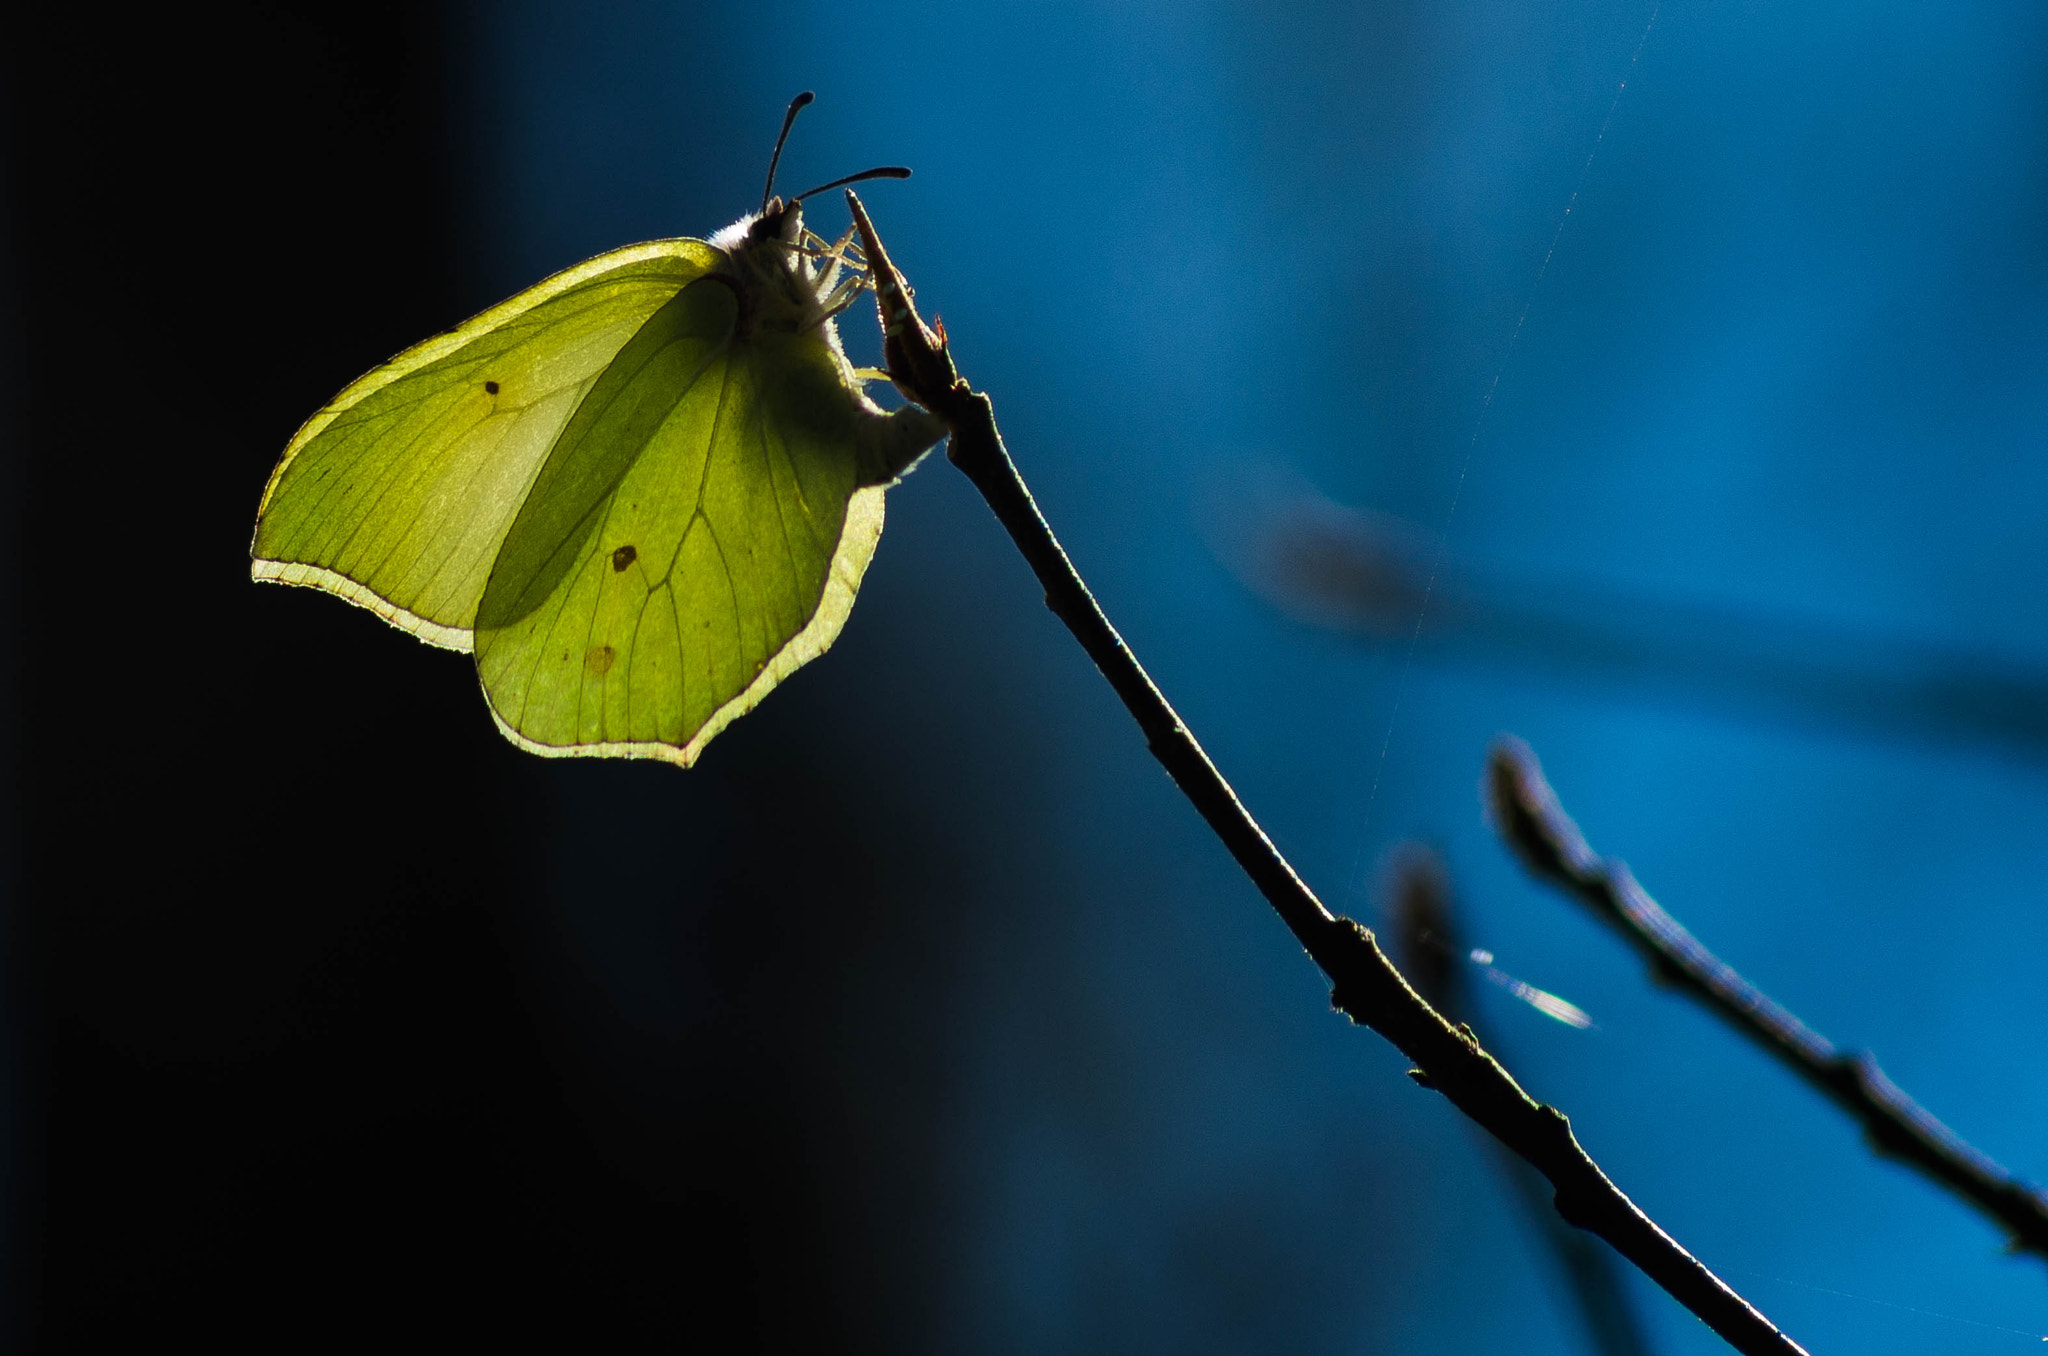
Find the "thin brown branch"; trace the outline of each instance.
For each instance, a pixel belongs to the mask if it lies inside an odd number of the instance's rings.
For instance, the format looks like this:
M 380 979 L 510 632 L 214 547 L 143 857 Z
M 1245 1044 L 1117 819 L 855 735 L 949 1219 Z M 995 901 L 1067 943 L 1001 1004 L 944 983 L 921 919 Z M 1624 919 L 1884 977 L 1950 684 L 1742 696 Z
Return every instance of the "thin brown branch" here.
M 1596 855 L 1547 783 L 1534 752 L 1520 740 L 1505 736 L 1494 745 L 1489 762 L 1486 793 L 1496 829 L 1534 875 L 1576 897 L 1643 955 L 1656 978 L 1688 994 L 1777 1059 L 1862 1124 L 1874 1151 L 1908 1164 L 1978 1208 L 2008 1231 L 2012 1249 L 2048 1257 L 2048 1194 L 2019 1179 L 1954 1133 L 1890 1081 L 1867 1051 L 1841 1051 L 1711 953 L 1641 888 L 1623 862 Z
M 1414 992 L 1381 950 L 1370 930 L 1329 912 L 1270 841 L 1115 631 L 1047 525 L 1002 443 L 988 398 L 960 379 L 945 343 L 918 318 L 908 292 L 855 194 L 847 193 L 877 291 L 888 370 L 903 393 L 944 419 L 950 431 L 948 456 L 975 484 L 1044 587 L 1047 606 L 1065 623 L 1137 721 L 1154 754 L 1332 984 L 1332 1005 L 1390 1041 L 1417 1065 L 1411 1076 L 1430 1087 L 1543 1173 L 1554 1189 L 1554 1204 L 1565 1220 L 1600 1236 L 1741 1352 L 1784 1354 L 1803 1350 L 1648 1218 L 1611 1182 L 1578 1143 L 1564 1114 L 1531 1098 L 1465 1028 L 1454 1027 Z

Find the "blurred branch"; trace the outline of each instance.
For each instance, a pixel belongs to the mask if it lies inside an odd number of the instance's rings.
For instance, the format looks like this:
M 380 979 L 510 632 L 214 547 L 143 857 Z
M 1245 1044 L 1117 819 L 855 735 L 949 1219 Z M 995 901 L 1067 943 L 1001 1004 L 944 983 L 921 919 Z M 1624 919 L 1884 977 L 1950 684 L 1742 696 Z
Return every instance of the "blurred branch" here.
M 2010 1233 L 2012 1249 L 2048 1257 L 2048 1194 L 2019 1179 L 1955 1134 L 1890 1081 L 1868 1052 L 1840 1050 L 1713 955 L 1639 886 L 1624 863 L 1596 855 L 1548 785 L 1534 752 L 1521 740 L 1504 736 L 1491 751 L 1485 791 L 1496 829 L 1534 875 L 1578 898 L 1646 958 L 1656 978 L 1693 996 L 1859 1121 L 1875 1151 L 1905 1162 L 1991 1216 Z
M 948 456 L 975 484 L 1044 587 L 1047 605 L 1068 627 L 1137 721 L 1153 753 L 1331 982 L 1333 1006 L 1384 1036 L 1419 1066 L 1411 1076 L 1442 1095 L 1550 1179 L 1558 1212 L 1570 1223 L 1597 1233 L 1741 1352 L 1798 1353 L 1801 1348 L 1665 1233 L 1610 1181 L 1579 1145 L 1564 1114 L 1529 1097 L 1467 1029 L 1453 1027 L 1410 988 L 1365 927 L 1329 913 L 1247 811 L 1107 619 L 1052 533 L 1003 446 L 989 400 L 959 377 L 944 341 L 924 325 L 856 195 L 847 194 L 877 293 L 888 369 L 899 390 L 943 419 L 950 429 Z
M 1632 693 L 1650 693 L 1704 707 L 1893 737 L 1951 740 L 1989 747 L 2039 763 L 2048 757 L 2048 673 L 2038 661 L 1916 642 L 1813 619 L 1779 618 L 1672 597 L 1639 596 L 1564 580 L 1446 566 L 1434 538 L 1397 518 L 1340 505 L 1284 471 L 1243 467 L 1204 515 L 1205 535 L 1219 559 L 1251 590 L 1286 616 L 1316 627 L 1446 660 L 1546 671 Z
M 1397 848 L 1384 873 L 1389 932 L 1402 969 L 1426 1001 L 1452 1021 L 1467 1021 L 1473 1006 L 1468 980 L 1471 962 L 1455 916 L 1447 872 L 1437 854 L 1416 843 Z M 1566 1225 L 1551 1207 L 1543 1179 L 1527 1162 L 1506 1152 L 1498 1142 L 1491 1142 L 1492 1157 L 1515 1198 L 1557 1264 L 1595 1348 L 1603 1356 L 1649 1356 L 1653 1350 L 1609 1251 L 1587 1234 Z

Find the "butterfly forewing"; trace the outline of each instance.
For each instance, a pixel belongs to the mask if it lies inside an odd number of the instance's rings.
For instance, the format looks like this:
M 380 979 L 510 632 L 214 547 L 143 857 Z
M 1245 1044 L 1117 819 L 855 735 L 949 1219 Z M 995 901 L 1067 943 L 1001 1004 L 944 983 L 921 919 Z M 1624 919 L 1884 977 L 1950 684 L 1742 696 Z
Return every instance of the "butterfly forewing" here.
M 436 643 L 468 650 L 475 613 L 503 541 L 534 479 L 583 397 L 645 320 L 723 257 L 703 242 L 678 240 L 639 245 L 600 256 L 523 292 L 447 334 L 418 345 L 356 382 L 299 430 L 267 487 L 252 548 L 256 577 L 325 587 Z

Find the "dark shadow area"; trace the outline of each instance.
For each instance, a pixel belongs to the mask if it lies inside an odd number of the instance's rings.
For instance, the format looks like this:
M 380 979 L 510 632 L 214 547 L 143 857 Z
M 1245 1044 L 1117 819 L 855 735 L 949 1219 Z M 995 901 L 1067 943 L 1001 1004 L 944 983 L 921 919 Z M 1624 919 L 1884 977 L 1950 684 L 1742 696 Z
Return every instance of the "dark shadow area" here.
M 490 729 L 467 659 L 431 651 L 334 600 L 249 582 L 245 546 L 263 479 L 295 425 L 354 373 L 493 300 L 462 291 L 449 29 L 431 5 L 357 4 L 160 11 L 139 19 L 48 7 L 17 17 L 8 43 L 10 270 L 18 283 L 27 401 L 9 401 L 8 508 L 19 487 L 23 676 L 24 867 L 6 993 L 22 1016 L 29 1104 L 7 1124 L 7 1179 L 33 1183 L 5 1224 L 16 1350 L 107 1352 L 202 1335 L 213 1350 L 355 1348 L 395 1336 L 481 1348 L 853 1350 L 839 1296 L 860 1294 L 880 1261 L 834 1242 L 833 1220 L 870 1200 L 862 1148 L 826 1087 L 842 995 L 831 977 L 850 945 L 819 918 L 873 920 L 880 886 L 857 866 L 863 824 L 844 787 L 763 780 L 695 784 L 724 817 L 666 850 L 699 886 L 683 900 L 635 866 L 609 884 L 642 910 L 661 910 L 693 977 L 682 1031 L 627 1036 L 604 986 L 546 948 L 552 837 L 563 821 L 601 838 L 608 799 L 648 789 L 647 768 L 598 784 L 524 761 Z M 793 803 L 839 830 L 792 854 L 777 839 Z M 629 1075 L 591 1066 L 577 1012 L 587 1010 Z M 751 765 L 789 769 L 772 730 L 757 737 Z M 643 811 L 632 826 L 657 841 L 668 826 Z M 914 1106 L 924 1093 L 907 1076 L 889 1094 Z

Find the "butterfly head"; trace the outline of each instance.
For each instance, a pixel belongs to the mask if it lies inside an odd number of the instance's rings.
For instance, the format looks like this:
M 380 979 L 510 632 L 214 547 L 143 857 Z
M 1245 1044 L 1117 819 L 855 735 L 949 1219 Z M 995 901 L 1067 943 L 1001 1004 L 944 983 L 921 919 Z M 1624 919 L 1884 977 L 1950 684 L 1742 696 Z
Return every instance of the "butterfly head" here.
M 815 98 L 807 91 L 791 101 L 771 159 L 761 208 L 713 235 L 709 243 L 726 253 L 731 262 L 730 275 L 742 298 L 743 326 L 802 333 L 826 324 L 857 297 L 867 283 L 850 231 L 837 242 L 826 241 L 803 228 L 802 203 L 806 198 L 848 184 L 875 178 L 907 178 L 909 169 L 887 165 L 844 177 L 786 199 L 773 195 L 774 180 L 782 149 L 798 112 Z
M 787 333 L 806 333 L 826 323 L 857 296 L 865 281 L 856 260 L 849 258 L 845 240 L 834 246 L 804 229 L 800 201 L 772 199 L 766 211 L 745 216 L 711 237 L 710 243 L 725 252 L 729 261 L 724 271 L 742 298 L 744 327 Z
M 792 258 L 804 249 L 805 239 L 800 200 L 785 201 L 779 197 L 771 199 L 761 211 L 747 214 L 711 236 L 708 243 L 735 258 L 745 255 L 767 257 Z
M 798 247 L 802 236 L 801 203 L 774 198 L 762 211 L 748 213 L 710 236 L 708 242 L 730 255 L 752 250 Z

